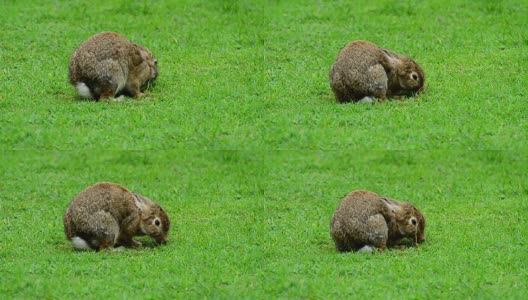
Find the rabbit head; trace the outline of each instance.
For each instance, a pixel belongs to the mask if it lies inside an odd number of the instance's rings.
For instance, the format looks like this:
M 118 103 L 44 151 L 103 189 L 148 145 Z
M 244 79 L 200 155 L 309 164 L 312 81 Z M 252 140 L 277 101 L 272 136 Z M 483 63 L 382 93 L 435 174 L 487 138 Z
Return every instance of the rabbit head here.
M 419 93 L 424 91 L 425 74 L 419 65 L 413 60 L 409 58 L 405 58 L 401 63 L 401 65 L 397 72 L 400 85 L 401 89 L 401 93 L 409 95 Z
M 143 84 L 149 84 L 153 82 L 157 77 L 159 73 L 158 68 L 158 62 L 157 60 L 150 50 L 140 45 L 134 44 L 134 47 L 132 55 L 132 63 L 133 67 L 130 72 L 130 76 L 135 78 L 139 82 Z
M 421 212 L 415 207 L 409 203 L 403 202 L 398 206 L 394 208 L 394 212 L 395 224 L 397 228 L 397 234 L 403 238 L 409 238 L 413 239 L 417 243 L 421 243 L 425 241 L 425 219 Z
M 390 83 L 389 84 L 392 94 L 399 95 L 413 96 L 414 94 L 424 92 L 425 75 L 421 67 L 412 59 L 406 56 L 398 54 L 386 49 L 382 49 L 384 58 L 388 65 L 387 69 L 391 71 L 388 75 Z
M 136 206 L 139 208 L 141 217 L 140 226 L 140 231 L 137 235 L 148 235 L 153 239 L 159 244 L 168 242 L 168 236 L 170 228 L 170 221 L 168 216 L 161 206 L 156 203 L 145 197 L 140 195 L 134 194 L 136 202 Z

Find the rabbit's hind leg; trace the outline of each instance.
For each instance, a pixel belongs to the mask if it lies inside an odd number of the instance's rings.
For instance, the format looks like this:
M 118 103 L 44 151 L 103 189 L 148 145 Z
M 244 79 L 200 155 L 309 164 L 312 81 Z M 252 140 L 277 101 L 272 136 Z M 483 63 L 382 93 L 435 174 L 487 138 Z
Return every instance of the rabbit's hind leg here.
M 367 226 L 369 227 L 369 231 L 368 240 L 369 240 L 368 245 L 372 245 L 377 248 L 384 250 L 386 248 L 388 237 L 388 228 L 387 223 L 385 219 L 382 214 L 375 214 L 377 215 L 370 216 L 367 221 Z
M 382 99 L 386 99 L 387 95 L 388 83 L 388 78 L 384 68 L 381 64 L 376 64 L 368 69 L 367 75 L 369 83 L 369 94 L 377 98 Z
M 110 99 L 115 97 L 116 91 L 117 86 L 109 81 L 102 83 L 99 90 L 98 100 L 105 100 Z
M 103 211 L 99 211 L 92 216 L 91 224 L 92 224 L 91 230 L 95 240 L 97 241 L 98 247 L 97 251 L 113 248 L 117 241 L 119 237 L 119 225 L 114 217 L 110 213 Z

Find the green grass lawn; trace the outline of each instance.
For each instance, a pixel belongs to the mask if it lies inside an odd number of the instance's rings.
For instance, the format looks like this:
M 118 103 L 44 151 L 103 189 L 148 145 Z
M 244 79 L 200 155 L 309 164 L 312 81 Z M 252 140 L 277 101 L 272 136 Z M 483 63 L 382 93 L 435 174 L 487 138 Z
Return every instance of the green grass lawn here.
M 184 298 L 268 298 L 495 299 L 524 299 L 528 297 L 528 0 L 496 1 L 253 1 L 1 1 L 0 90 L 0 294 L 4 298 Z M 155 248 L 143 237 L 144 249 L 105 253 L 75 252 L 64 237 L 62 217 L 70 200 L 84 188 L 98 181 L 115 181 L 160 203 L 168 212 L 173 224 L 170 243 Z M 80 100 L 66 78 L 69 56 L 87 37 L 102 31 L 114 31 L 152 50 L 159 60 L 160 76 L 146 98 L 100 103 Z M 336 253 L 329 232 L 329 221 L 342 196 L 355 189 L 367 189 L 392 198 L 413 202 L 427 216 L 426 243 L 418 247 L 369 255 Z M 336 103 L 328 83 L 328 72 L 341 47 L 353 39 L 366 39 L 415 59 L 426 72 L 426 92 L 417 98 L 366 105 Z

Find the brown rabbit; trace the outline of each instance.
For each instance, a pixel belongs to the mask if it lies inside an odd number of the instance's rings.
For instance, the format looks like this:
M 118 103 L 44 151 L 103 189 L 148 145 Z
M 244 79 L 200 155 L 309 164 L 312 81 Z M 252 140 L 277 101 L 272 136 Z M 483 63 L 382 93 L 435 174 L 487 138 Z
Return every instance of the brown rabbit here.
M 118 184 L 106 182 L 102 182 L 89 187 L 74 197 L 68 207 L 64 216 L 64 228 L 66 237 L 72 242 L 74 248 L 78 250 L 88 250 L 92 249 L 97 251 L 119 246 L 136 248 L 142 245 L 138 242 L 133 240 L 134 236 L 148 235 L 158 243 L 167 243 L 170 227 L 170 221 L 167 214 L 160 206 L 144 196 L 133 193 Z
M 148 48 L 133 43 L 114 32 L 103 32 L 89 38 L 78 47 L 71 57 L 69 63 L 69 79 L 71 83 L 82 97 L 95 100 L 104 99 L 125 95 L 136 97 L 144 96 L 140 89 L 144 84 L 153 82 L 158 76 L 157 60 Z
M 332 66 L 329 75 L 331 87 L 336 97 L 337 101 L 342 102 L 358 101 L 365 102 L 373 102 L 373 98 L 383 99 L 390 97 L 410 96 L 419 92 L 423 92 L 423 88 L 425 80 L 425 75 L 422 69 L 415 61 L 410 58 L 379 47 L 371 42 L 358 40 L 351 42 L 341 50 L 335 62 Z
M 332 218 L 330 223 L 331 235 L 338 251 L 343 252 L 352 251 L 371 252 L 376 248 L 383 250 L 388 247 L 395 246 L 404 238 L 411 238 L 417 242 L 423 242 L 425 239 L 425 219 L 421 213 L 413 206 L 409 203 L 401 202 L 388 198 L 382 198 L 372 192 L 364 190 L 358 190 L 352 192 L 342 199 Z

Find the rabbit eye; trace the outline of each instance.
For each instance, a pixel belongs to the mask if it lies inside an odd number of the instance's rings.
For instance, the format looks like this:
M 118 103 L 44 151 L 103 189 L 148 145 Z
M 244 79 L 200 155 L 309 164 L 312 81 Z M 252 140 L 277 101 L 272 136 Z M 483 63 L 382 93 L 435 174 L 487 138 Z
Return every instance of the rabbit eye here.
M 417 80 L 418 80 L 418 76 L 414 73 L 412 75 L 412 79 Z
M 413 218 L 411 221 L 412 224 L 415 225 L 417 224 L 417 220 Z
M 157 67 L 158 64 L 158 61 L 156 60 L 155 59 L 154 63 Z
M 155 222 L 155 225 L 159 227 L 161 223 L 160 222 L 159 220 L 155 220 L 154 224 Z

